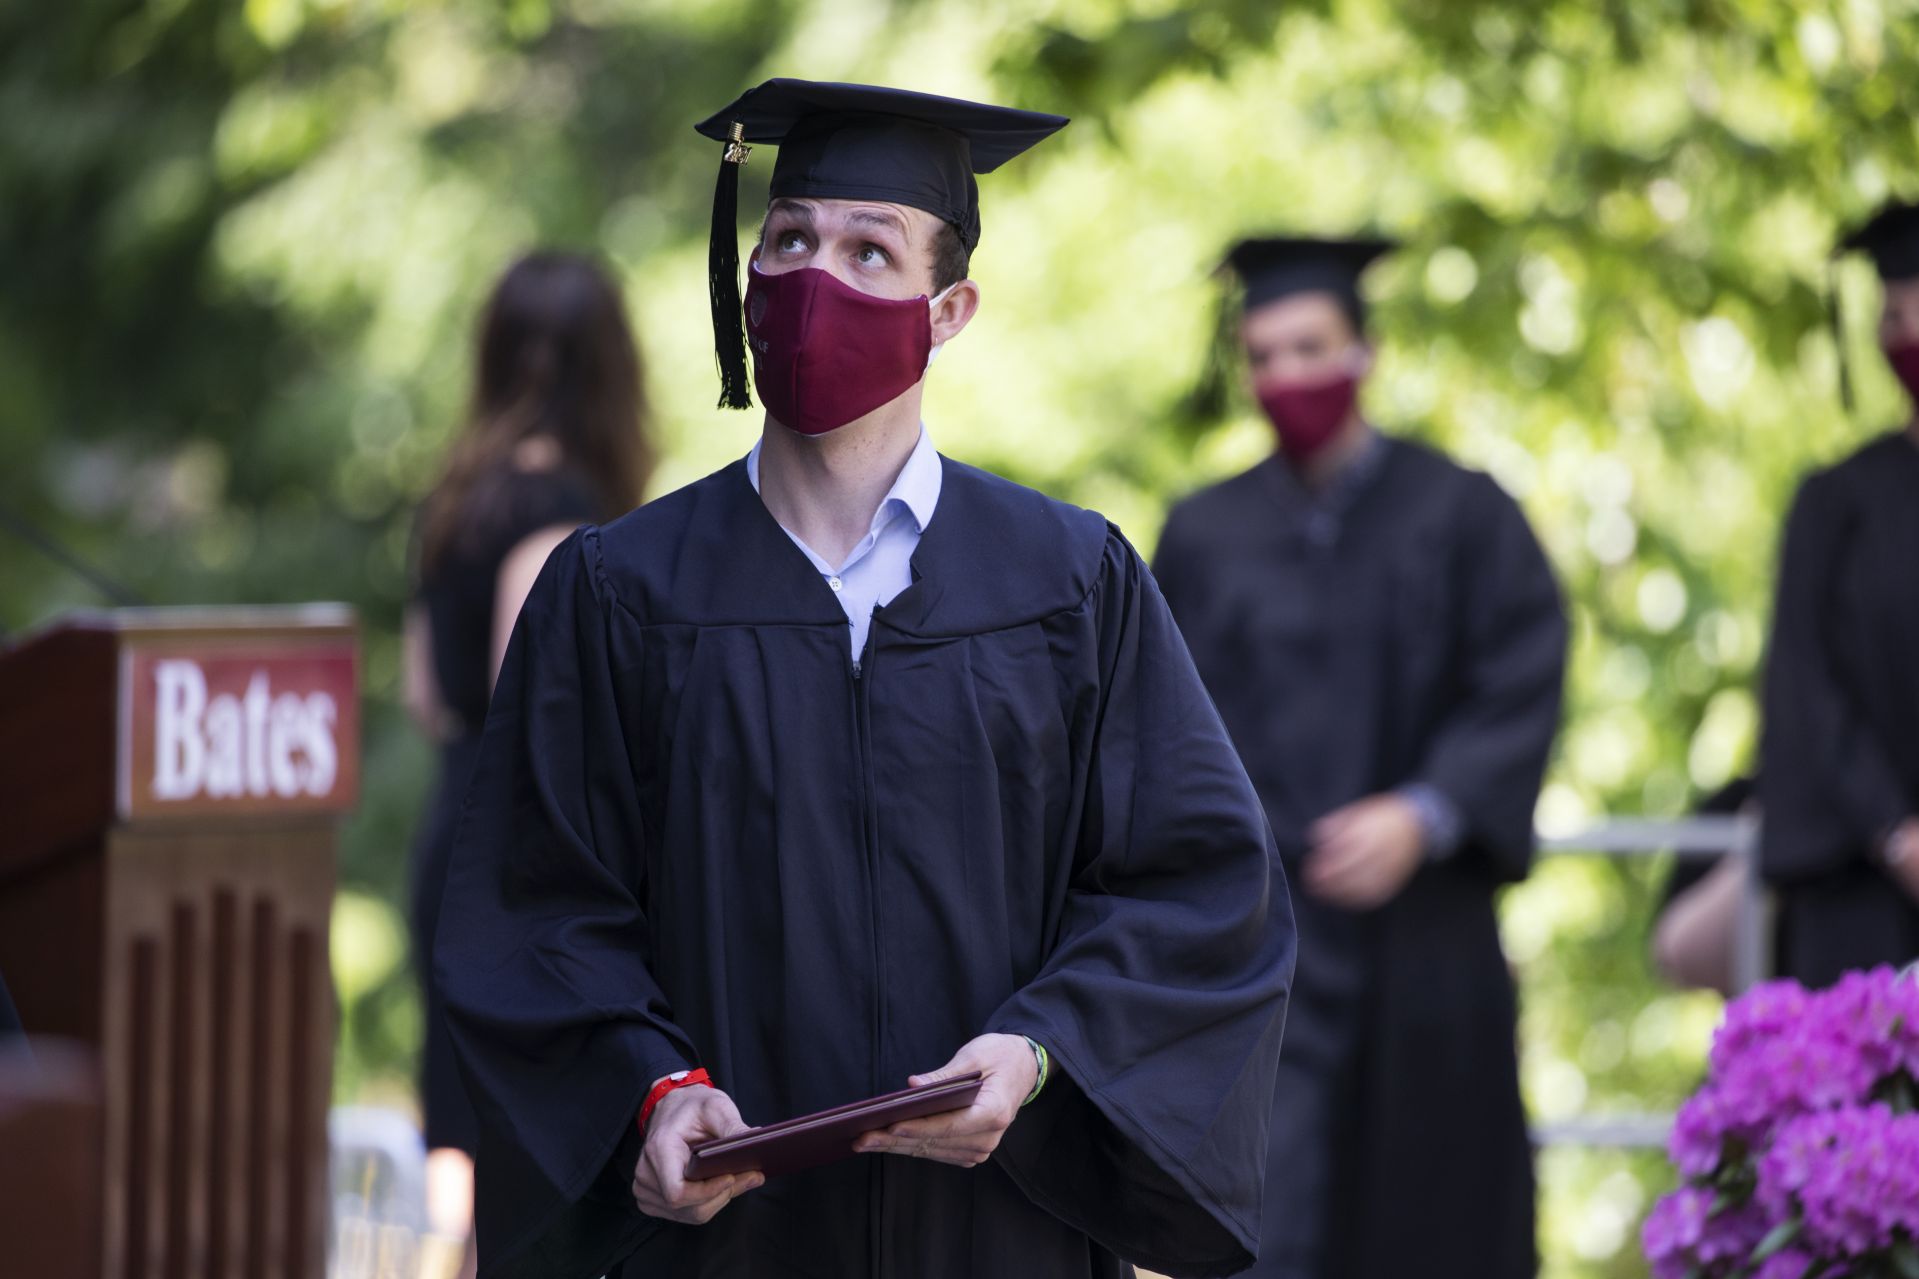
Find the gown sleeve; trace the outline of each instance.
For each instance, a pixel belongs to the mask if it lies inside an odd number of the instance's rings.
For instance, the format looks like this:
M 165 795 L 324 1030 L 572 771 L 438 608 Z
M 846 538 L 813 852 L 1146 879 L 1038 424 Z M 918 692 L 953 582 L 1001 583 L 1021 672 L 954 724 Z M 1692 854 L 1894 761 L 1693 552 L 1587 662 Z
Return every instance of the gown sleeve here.
M 1761 865 L 1766 878 L 1786 884 L 1843 869 L 1883 839 L 1906 814 L 1908 806 L 1896 773 L 1838 674 L 1828 632 L 1834 606 L 1829 593 L 1847 544 L 1845 495 L 1837 490 L 1838 476 L 1813 476 L 1800 488 L 1785 529 L 1765 678 L 1760 796 L 1762 810 Z
M 1518 506 L 1486 476 L 1473 477 L 1484 490 L 1472 497 L 1466 514 L 1460 597 L 1464 618 L 1458 662 L 1459 700 L 1436 730 L 1412 784 L 1431 788 L 1450 801 L 1461 820 L 1458 856 L 1477 855 L 1500 879 L 1522 879 L 1529 869 L 1534 848 L 1534 808 L 1559 722 L 1568 631 L 1560 595 L 1548 562 Z
M 1037 977 L 1002 1005 L 987 1029 L 1029 1035 L 1046 1046 L 1061 1072 L 1008 1130 L 996 1158 L 1030 1199 L 1120 1256 L 1171 1276 L 1224 1275 L 1249 1265 L 1257 1248 L 1270 1106 L 1296 944 L 1290 902 L 1264 813 L 1152 578 L 1117 532 L 1109 535 L 1097 596 L 1100 696 L 1091 742 L 1078 847 L 1057 940 Z
M 655 1078 L 694 1065 L 696 1057 L 647 965 L 651 934 L 642 906 L 644 829 L 618 710 L 614 648 L 622 618 L 600 579 L 598 530 L 580 529 L 553 552 L 529 596 L 507 650 L 456 837 L 443 901 L 435 961 L 463 1071 L 481 1121 L 476 1208 L 481 1276 L 597 1276 L 626 1254 L 655 1226 L 625 1195 L 589 1194 Z

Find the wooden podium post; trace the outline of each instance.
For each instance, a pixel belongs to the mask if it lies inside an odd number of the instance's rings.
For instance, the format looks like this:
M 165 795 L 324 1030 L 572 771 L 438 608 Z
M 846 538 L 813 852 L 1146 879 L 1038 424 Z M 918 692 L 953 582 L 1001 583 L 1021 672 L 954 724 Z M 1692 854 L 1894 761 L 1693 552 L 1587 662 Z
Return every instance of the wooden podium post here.
M 323 1279 L 329 1086 L 334 1017 L 327 954 L 337 824 L 358 793 L 358 634 L 350 611 L 337 605 L 279 609 L 133 610 L 78 616 L 0 652 L 0 965 L 28 1032 L 75 1039 L 97 1052 L 102 1100 L 99 1273 L 108 1278 Z

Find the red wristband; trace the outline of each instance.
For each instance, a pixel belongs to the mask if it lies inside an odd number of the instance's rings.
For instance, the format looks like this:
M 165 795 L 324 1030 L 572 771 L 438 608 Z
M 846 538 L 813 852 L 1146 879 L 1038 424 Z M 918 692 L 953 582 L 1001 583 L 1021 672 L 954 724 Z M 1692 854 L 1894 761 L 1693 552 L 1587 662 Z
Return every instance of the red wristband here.
M 640 1110 L 637 1122 L 639 1129 L 643 1132 L 652 1113 L 659 1103 L 670 1093 L 681 1088 L 693 1086 L 714 1087 L 709 1073 L 703 1068 L 672 1074 L 660 1080 L 649 1093 Z

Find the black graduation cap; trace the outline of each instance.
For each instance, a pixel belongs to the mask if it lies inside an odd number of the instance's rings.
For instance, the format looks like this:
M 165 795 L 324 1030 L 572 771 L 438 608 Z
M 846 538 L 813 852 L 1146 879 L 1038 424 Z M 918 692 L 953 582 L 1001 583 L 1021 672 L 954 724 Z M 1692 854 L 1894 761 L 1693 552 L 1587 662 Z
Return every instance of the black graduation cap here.
M 1836 247 L 1828 275 L 1828 311 L 1835 342 L 1841 403 L 1849 414 L 1852 408 L 1851 378 L 1846 358 L 1838 262 L 1846 254 L 1859 251 L 1869 256 L 1882 280 L 1895 281 L 1919 276 L 1919 205 L 1896 200 L 1886 203 L 1865 222 L 1845 234 Z
M 1338 297 L 1357 327 L 1365 314 L 1359 291 L 1360 276 L 1371 263 L 1399 246 L 1394 241 L 1377 238 L 1254 237 L 1239 241 L 1228 253 L 1225 264 L 1244 284 L 1243 308 L 1249 310 L 1301 291 L 1327 291 Z
M 1217 418 L 1225 407 L 1236 345 L 1237 315 L 1299 292 L 1324 291 L 1334 295 L 1357 331 L 1364 329 L 1365 305 L 1359 287 L 1362 274 L 1375 260 L 1399 247 L 1396 241 L 1374 237 L 1331 238 L 1327 237 L 1265 236 L 1244 239 L 1232 246 L 1218 269 L 1239 279 L 1238 307 L 1231 292 L 1222 298 L 1198 383 L 1185 399 L 1183 413 L 1200 424 Z
M 721 406 L 750 408 L 739 296 L 737 238 L 737 175 L 755 142 L 780 147 L 771 180 L 770 196 L 877 200 L 922 209 L 953 225 L 969 250 L 977 245 L 980 229 L 976 175 L 990 172 L 1065 126 L 1068 118 L 885 87 L 776 78 L 759 85 L 696 126 L 698 133 L 726 144 L 716 188 L 709 254 L 709 292 L 722 385 Z
M 1883 280 L 1902 280 L 1919 276 L 1919 205 L 1895 201 L 1885 205 L 1868 220 L 1848 233 L 1841 241 L 1838 252 L 1860 251 L 1869 255 Z

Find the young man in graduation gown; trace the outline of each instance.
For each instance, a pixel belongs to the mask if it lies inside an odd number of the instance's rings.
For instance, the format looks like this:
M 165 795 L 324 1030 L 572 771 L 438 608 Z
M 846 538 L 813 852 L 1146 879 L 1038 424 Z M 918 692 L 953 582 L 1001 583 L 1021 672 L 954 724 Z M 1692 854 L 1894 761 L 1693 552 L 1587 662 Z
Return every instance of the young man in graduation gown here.
M 1279 433 L 1272 458 L 1177 505 L 1164 530 L 1154 569 L 1263 800 L 1294 895 L 1300 958 L 1275 1103 L 1259 1275 L 1299 1279 L 1500 1278 L 1533 1273 L 1533 1179 L 1516 1069 L 1514 994 L 1494 922 L 1495 890 L 1526 875 L 1533 848 L 1532 813 L 1558 720 L 1567 629 L 1553 575 L 1518 506 L 1490 479 L 1415 443 L 1380 435 L 1360 414 L 1358 390 L 1371 362 L 1358 287 L 1361 270 L 1389 246 L 1376 242 L 1265 239 L 1239 244 L 1229 261 L 1245 289 L 1238 331 L 1255 393 Z
M 1919 417 L 1803 482 L 1785 529 L 1766 670 L 1760 780 L 1762 873 L 1778 889 L 1780 973 L 1813 985 L 1830 984 L 1847 970 L 1919 959 Z M 1919 402 L 1919 206 L 1889 206 L 1843 241 L 1842 251 L 1863 251 L 1872 258 L 1885 284 L 1878 339 L 1901 385 Z
M 500 675 L 445 897 L 438 965 L 481 1123 L 477 1221 L 482 1276 L 1083 1276 L 1125 1275 L 1132 1260 L 1173 1275 L 1227 1274 L 1248 1265 L 1257 1246 L 1269 1108 L 1293 952 L 1290 910 L 1262 810 L 1149 573 L 1107 521 L 937 455 L 919 419 L 923 377 L 934 350 L 963 331 L 980 301 L 965 265 L 980 232 L 975 179 L 1059 129 L 1064 119 L 886 89 L 774 80 L 698 126 L 727 145 L 716 211 L 712 280 L 727 402 L 745 403 L 731 191 L 748 145 L 780 144 L 744 307 L 765 424 L 751 457 L 560 547 L 531 594 Z M 968 1071 L 985 1074 L 976 1105 L 862 1137 L 859 1157 L 784 1177 L 684 1178 L 690 1143 Z

